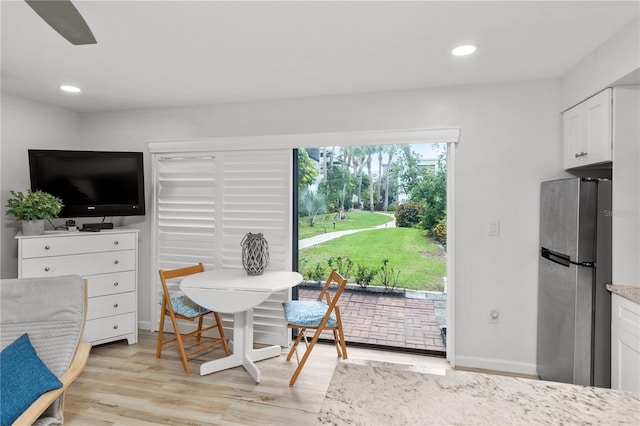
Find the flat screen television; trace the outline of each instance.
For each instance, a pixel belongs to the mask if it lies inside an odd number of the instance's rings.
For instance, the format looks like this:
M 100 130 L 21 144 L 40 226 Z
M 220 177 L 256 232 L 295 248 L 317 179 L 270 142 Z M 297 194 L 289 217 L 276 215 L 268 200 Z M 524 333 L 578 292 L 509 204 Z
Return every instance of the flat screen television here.
M 31 189 L 48 192 L 60 198 L 64 206 L 58 217 L 64 218 L 145 215 L 145 205 L 143 161 L 142 152 L 84 151 L 58 150 L 28 150 L 30 171 Z

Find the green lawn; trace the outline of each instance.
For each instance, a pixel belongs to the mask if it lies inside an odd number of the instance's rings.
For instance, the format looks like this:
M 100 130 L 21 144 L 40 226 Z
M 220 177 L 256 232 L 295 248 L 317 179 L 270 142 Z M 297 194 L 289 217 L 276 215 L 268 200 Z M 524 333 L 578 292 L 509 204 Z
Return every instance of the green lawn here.
M 420 290 L 439 291 L 443 290 L 443 279 L 446 275 L 446 258 L 432 241 L 426 238 L 423 231 L 411 228 L 398 228 L 394 227 L 360 232 L 344 236 L 305 250 L 300 251 L 300 269 L 303 274 L 314 267 L 319 263 L 330 271 L 327 261 L 329 257 L 350 257 L 353 262 L 353 269 L 350 274 L 349 281 L 355 283 L 356 265 L 361 264 L 379 269 L 382 265 L 382 259 L 389 259 L 388 267 L 393 267 L 396 271 L 400 271 L 398 287 Z M 379 279 L 375 279 L 370 285 L 380 285 Z
M 393 218 L 388 216 L 376 213 L 356 211 L 347 212 L 348 219 L 344 220 L 340 220 L 335 213 L 326 214 L 317 216 L 315 226 L 309 226 L 309 217 L 301 217 L 299 223 L 299 239 L 303 239 L 328 232 L 349 230 L 369 228 L 377 226 L 393 220 Z M 335 222 L 335 230 L 334 227 L 334 220 Z

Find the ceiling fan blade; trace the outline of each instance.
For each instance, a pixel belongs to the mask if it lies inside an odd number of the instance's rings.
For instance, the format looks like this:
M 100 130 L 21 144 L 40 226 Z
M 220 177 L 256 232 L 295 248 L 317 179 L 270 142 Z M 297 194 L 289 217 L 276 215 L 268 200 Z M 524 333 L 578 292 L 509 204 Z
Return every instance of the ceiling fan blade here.
M 73 4 L 68 0 L 25 0 L 28 5 L 46 22 L 56 31 L 71 43 L 75 45 L 96 44 L 97 42 L 90 29 L 83 18 Z

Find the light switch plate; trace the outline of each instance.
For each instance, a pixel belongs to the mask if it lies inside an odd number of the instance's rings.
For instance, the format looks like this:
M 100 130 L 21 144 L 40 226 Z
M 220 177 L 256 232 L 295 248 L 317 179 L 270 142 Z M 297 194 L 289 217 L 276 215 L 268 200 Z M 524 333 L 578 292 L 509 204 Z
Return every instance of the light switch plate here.
M 495 221 L 491 221 L 489 224 L 489 230 L 488 235 L 491 236 L 499 236 L 500 234 L 500 221 L 496 220 Z

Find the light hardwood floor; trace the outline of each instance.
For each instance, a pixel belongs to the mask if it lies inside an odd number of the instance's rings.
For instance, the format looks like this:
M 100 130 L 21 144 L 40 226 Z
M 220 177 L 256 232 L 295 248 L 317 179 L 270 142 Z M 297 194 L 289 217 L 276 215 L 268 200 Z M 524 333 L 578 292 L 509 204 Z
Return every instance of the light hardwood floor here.
M 215 349 L 190 360 L 191 374 L 184 374 L 175 346 L 165 345 L 161 360 L 155 357 L 156 333 L 140 332 L 138 344 L 128 345 L 125 341 L 94 347 L 85 370 L 66 392 L 65 411 L 65 425 L 248 425 L 315 424 L 335 367 L 339 361 L 334 345 L 317 344 L 294 386 L 287 385 L 296 365 L 295 357 L 287 363 L 285 348 L 282 356 L 258 362 L 263 381 L 257 385 L 241 366 L 205 376 L 199 376 L 199 367 L 202 362 L 223 356 L 222 349 Z M 449 367 L 445 359 L 419 355 L 348 347 L 349 362 L 362 362 L 372 360 L 416 365 L 426 372 L 442 375 Z M 301 357 L 304 347 L 298 350 Z

